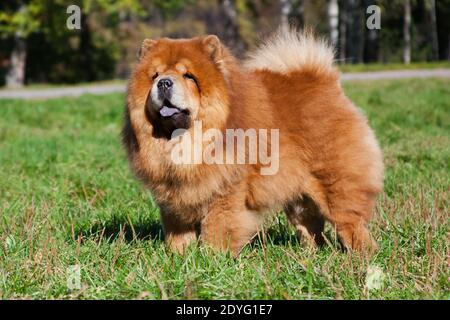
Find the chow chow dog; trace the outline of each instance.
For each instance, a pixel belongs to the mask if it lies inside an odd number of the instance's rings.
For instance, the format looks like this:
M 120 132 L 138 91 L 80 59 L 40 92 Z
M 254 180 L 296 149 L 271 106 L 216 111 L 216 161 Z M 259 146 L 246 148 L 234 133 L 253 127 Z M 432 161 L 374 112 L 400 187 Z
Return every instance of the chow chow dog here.
M 185 39 L 144 39 L 139 55 L 139 61 L 129 81 L 123 133 L 123 141 L 131 167 L 137 176 L 150 190 L 159 207 L 167 246 L 181 253 L 188 244 L 197 239 L 215 249 L 229 251 L 235 255 L 257 234 L 269 213 L 284 211 L 304 243 L 315 246 L 324 243 L 323 231 L 326 220 L 332 224 L 344 248 L 351 250 L 363 250 L 376 248 L 367 226 L 383 183 L 383 166 L 382 155 L 375 136 L 362 112 L 348 99 L 341 88 L 338 71 L 333 64 L 334 58 L 333 49 L 325 42 L 308 33 L 286 31 L 277 33 L 248 55 L 247 59 L 239 62 L 215 35 Z M 257 162 L 195 163 L 176 163 L 171 155 L 181 136 L 192 134 L 195 122 L 201 122 L 201 132 L 211 129 L 224 133 L 230 129 L 278 129 L 277 151 L 272 151 L 279 161 L 278 170 L 271 174 L 260 174 L 264 163 L 258 156 Z M 269 147 L 275 143 L 267 138 Z

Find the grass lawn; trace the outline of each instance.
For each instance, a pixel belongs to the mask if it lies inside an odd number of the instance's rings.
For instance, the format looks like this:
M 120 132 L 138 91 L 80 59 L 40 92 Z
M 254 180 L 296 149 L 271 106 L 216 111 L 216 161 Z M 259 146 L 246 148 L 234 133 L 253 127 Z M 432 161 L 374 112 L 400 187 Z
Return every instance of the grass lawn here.
M 408 65 L 401 63 L 395 63 L 383 64 L 379 63 L 359 64 L 343 64 L 339 65 L 339 69 L 343 72 L 360 72 L 383 71 L 408 70 L 436 69 L 440 69 L 441 68 L 446 69 L 450 68 L 450 61 L 440 61 L 438 62 L 414 62 Z
M 334 245 L 334 232 L 328 227 L 329 246 L 316 251 L 302 248 L 283 215 L 269 221 L 263 234 L 236 259 L 193 245 L 183 257 L 167 251 L 163 243 L 157 209 L 150 196 L 133 177 L 127 165 L 119 139 L 124 97 L 120 94 L 40 101 L 0 101 L 0 298 L 129 298 L 166 299 L 196 298 L 325 299 L 341 298 L 350 299 L 382 298 L 393 299 L 450 299 L 448 258 L 449 254 L 450 170 L 450 80 L 413 80 L 345 83 L 346 92 L 366 112 L 384 150 L 387 169 L 384 192 L 380 199 L 371 228 L 381 250 L 372 258 L 342 252 Z M 365 287 L 367 271 L 378 267 L 384 275 L 380 289 L 369 290 Z M 68 272 L 74 264 L 81 267 L 81 289 L 70 291 L 67 287 Z

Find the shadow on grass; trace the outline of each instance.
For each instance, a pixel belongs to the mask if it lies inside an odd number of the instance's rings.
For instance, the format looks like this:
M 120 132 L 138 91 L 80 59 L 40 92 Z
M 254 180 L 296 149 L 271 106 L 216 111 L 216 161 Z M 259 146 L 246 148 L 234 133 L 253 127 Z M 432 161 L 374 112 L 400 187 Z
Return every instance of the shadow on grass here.
M 88 240 L 98 241 L 101 238 L 110 243 L 121 239 L 127 243 L 131 243 L 135 241 L 152 241 L 156 243 L 160 243 L 164 241 L 164 236 L 162 226 L 160 220 L 142 220 L 130 223 L 129 218 L 121 216 L 112 216 L 110 220 L 101 222 L 88 226 L 75 226 L 74 233 L 69 237 L 77 239 L 81 238 L 81 242 Z M 291 246 L 298 247 L 303 247 L 294 231 L 282 224 L 275 224 L 260 232 L 250 243 L 250 248 L 255 249 L 259 249 L 266 245 L 287 247 Z
M 296 233 L 290 228 L 285 225 L 281 224 L 276 224 L 261 232 L 254 238 L 250 244 L 251 249 L 260 248 L 265 245 L 288 247 L 290 246 L 302 248 L 306 246 L 301 242 Z M 337 241 L 333 241 L 333 235 L 329 231 L 325 230 L 324 235 L 335 250 L 344 250 L 341 244 Z M 319 249 L 324 249 L 328 246 L 326 243 L 319 246 Z
M 160 221 L 140 221 L 131 223 L 126 217 L 121 217 L 113 216 L 110 221 L 100 222 L 90 226 L 75 226 L 74 231 L 75 239 L 81 238 L 81 241 L 92 240 L 97 240 L 101 238 L 109 242 L 113 242 L 122 239 L 126 242 L 130 243 L 134 241 L 145 241 L 162 242 L 164 238 L 162 226 Z
M 113 216 L 107 221 L 98 222 L 92 225 L 80 225 L 74 227 L 74 233 L 69 237 L 77 239 L 81 237 L 81 241 L 92 240 L 97 241 L 101 238 L 111 243 L 122 238 L 126 242 L 130 243 L 137 240 L 142 241 L 164 242 L 164 236 L 162 226 L 160 220 L 145 220 L 131 223 L 126 217 L 120 216 Z M 253 248 L 259 248 L 265 244 L 276 245 L 274 246 L 300 245 L 297 236 L 284 226 L 275 225 L 259 233 L 253 240 L 250 245 Z
M 258 233 L 250 244 L 250 248 L 260 248 L 265 245 L 282 246 L 287 246 L 291 245 L 296 246 L 300 246 L 299 240 L 296 234 L 292 232 L 286 226 L 282 225 L 274 225 Z

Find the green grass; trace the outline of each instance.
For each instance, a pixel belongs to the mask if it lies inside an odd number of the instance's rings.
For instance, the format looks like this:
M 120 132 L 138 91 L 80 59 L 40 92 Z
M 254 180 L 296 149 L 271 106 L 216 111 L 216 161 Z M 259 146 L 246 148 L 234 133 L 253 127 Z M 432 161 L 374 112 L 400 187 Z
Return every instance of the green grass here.
M 406 80 L 396 81 L 346 83 L 345 88 L 350 97 L 365 110 L 384 150 L 387 169 L 384 192 L 380 199 L 371 228 L 381 250 L 371 258 L 338 251 L 332 230 L 328 228 L 329 246 L 316 251 L 302 248 L 283 215 L 266 224 L 267 232 L 263 234 L 236 259 L 193 245 L 183 257 L 167 251 L 163 243 L 158 214 L 150 195 L 133 177 L 128 167 L 119 139 L 124 98 L 121 94 L 40 101 L 0 101 L 0 298 L 145 298 L 149 299 L 218 298 L 331 299 L 335 298 L 356 299 L 450 299 L 448 259 L 450 160 L 450 80 Z M 368 266 L 378 266 L 386 275 L 381 289 L 368 290 L 365 285 Z M 81 290 L 70 291 L 67 287 L 67 269 L 73 265 L 81 266 Z
M 450 61 L 441 61 L 439 62 L 415 62 L 408 65 L 401 63 L 395 63 L 383 64 L 379 63 L 359 64 L 343 64 L 339 65 L 339 69 L 343 72 L 360 72 L 383 71 L 406 70 L 436 69 L 443 68 L 450 68 Z

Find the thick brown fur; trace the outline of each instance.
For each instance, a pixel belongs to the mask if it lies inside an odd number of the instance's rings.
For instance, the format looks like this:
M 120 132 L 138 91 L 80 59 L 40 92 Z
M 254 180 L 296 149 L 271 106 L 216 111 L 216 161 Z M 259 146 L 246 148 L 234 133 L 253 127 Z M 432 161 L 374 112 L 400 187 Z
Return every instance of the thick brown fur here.
M 132 168 L 141 180 L 151 191 L 160 208 L 167 244 L 181 253 L 188 244 L 199 236 L 201 241 L 217 249 L 231 250 L 235 255 L 257 233 L 267 213 L 284 209 L 300 236 L 309 243 L 323 243 L 322 231 L 325 221 L 332 222 L 345 248 L 358 250 L 369 249 L 376 247 L 367 228 L 378 195 L 382 189 L 383 171 L 382 156 L 375 137 L 364 116 L 344 94 L 339 82 L 339 74 L 333 65 L 333 51 L 324 43 L 307 34 L 280 33 L 253 53 L 245 63 L 238 62 L 215 36 L 175 40 L 170 39 L 148 40 L 144 42 L 140 61 L 129 82 L 123 139 Z M 279 171 L 274 175 L 260 175 L 260 165 L 211 165 L 205 164 L 177 165 L 170 159 L 171 140 L 155 135 L 154 127 L 146 114 L 146 106 L 153 75 L 168 74 L 180 78 L 186 70 L 197 76 L 198 86 L 183 82 L 193 101 L 198 101 L 198 108 L 193 111 L 194 119 L 203 121 L 203 129 L 217 128 L 223 131 L 227 128 L 280 129 Z

